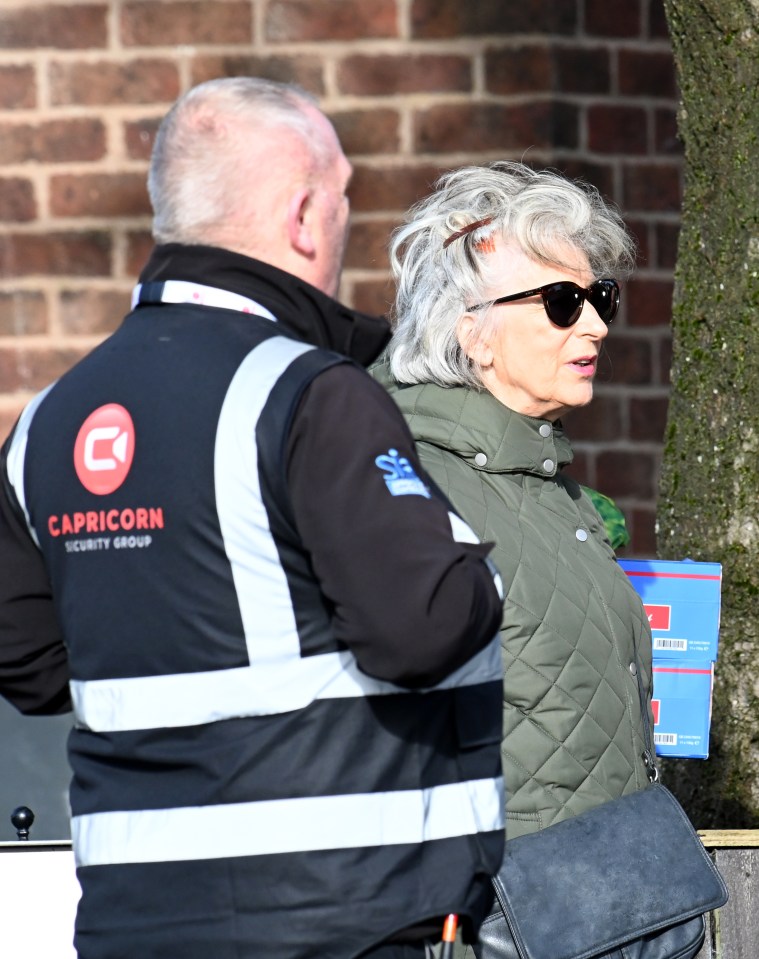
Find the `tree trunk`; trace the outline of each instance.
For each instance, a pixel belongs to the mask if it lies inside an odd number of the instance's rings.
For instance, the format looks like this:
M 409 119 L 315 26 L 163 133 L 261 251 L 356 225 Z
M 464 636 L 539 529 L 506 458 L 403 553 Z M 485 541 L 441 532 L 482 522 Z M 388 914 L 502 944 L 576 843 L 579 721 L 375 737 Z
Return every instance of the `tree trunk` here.
M 663 763 L 665 781 L 679 797 L 699 828 L 759 828 L 759 482 L 759 0 L 664 0 L 682 97 L 678 126 L 685 149 L 685 181 L 682 224 L 674 293 L 672 387 L 658 511 L 658 551 L 661 558 L 719 561 L 723 568 L 722 615 L 714 697 L 710 760 L 671 760 Z

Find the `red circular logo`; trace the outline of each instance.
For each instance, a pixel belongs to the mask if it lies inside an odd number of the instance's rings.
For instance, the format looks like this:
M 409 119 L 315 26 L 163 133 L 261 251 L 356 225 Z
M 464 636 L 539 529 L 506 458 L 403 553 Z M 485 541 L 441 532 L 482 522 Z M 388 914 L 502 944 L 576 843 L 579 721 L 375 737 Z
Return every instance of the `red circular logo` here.
M 134 451 L 135 433 L 132 419 L 125 408 L 117 404 L 106 404 L 89 415 L 79 430 L 74 449 L 74 463 L 77 475 L 81 483 L 89 492 L 99 495 L 106 495 L 116 490 L 124 481 L 130 469 Z

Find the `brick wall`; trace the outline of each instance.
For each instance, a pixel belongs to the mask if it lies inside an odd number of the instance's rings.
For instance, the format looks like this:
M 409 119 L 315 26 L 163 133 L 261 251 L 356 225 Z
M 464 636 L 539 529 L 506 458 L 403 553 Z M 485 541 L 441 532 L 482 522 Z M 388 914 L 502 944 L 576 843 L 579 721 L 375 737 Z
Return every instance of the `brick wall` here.
M 154 129 L 169 104 L 192 84 L 213 77 L 245 73 L 298 82 L 321 98 L 355 167 L 352 228 L 341 297 L 363 310 L 384 311 L 392 293 L 387 272 L 386 238 L 408 205 L 427 192 L 435 175 L 449 167 L 507 157 L 553 166 L 590 180 L 621 207 L 640 245 L 640 267 L 610 338 L 594 403 L 567 422 L 578 453 L 574 475 L 614 497 L 625 511 L 634 541 L 627 553 L 650 554 L 654 551 L 653 519 L 668 388 L 670 306 L 679 216 L 682 158 L 676 135 L 674 71 L 661 0 L 278 0 L 0 0 L 0 431 L 4 436 L 25 400 L 72 364 L 121 320 L 133 281 L 149 249 L 149 209 L 144 180 Z

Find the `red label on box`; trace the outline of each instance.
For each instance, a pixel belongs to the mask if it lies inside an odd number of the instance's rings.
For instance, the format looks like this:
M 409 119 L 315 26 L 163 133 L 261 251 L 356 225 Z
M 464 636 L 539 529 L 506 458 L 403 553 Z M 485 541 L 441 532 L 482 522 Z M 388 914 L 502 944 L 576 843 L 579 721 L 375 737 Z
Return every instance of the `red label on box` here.
M 660 705 L 660 700 L 656 699 L 652 699 L 651 703 L 654 721 L 654 725 L 659 725 Z
M 651 630 L 670 630 L 671 605 L 656 605 L 644 604 L 644 609 L 647 615 Z

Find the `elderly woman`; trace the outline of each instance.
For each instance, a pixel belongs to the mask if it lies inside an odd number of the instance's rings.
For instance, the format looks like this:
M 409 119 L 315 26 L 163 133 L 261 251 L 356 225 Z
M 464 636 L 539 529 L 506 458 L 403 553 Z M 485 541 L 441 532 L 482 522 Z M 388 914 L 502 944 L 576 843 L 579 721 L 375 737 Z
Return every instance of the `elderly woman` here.
M 561 418 L 590 402 L 602 348 L 620 301 L 619 279 L 633 268 L 633 245 L 619 217 L 592 187 L 516 163 L 499 162 L 486 167 L 467 167 L 442 177 L 431 196 L 415 207 L 392 241 L 392 259 L 398 285 L 394 337 L 373 375 L 389 389 L 408 420 L 426 469 L 478 536 L 496 544 L 492 556 L 501 573 L 505 592 L 501 638 L 504 667 L 502 754 L 507 798 L 507 839 L 535 831 L 648 785 L 654 747 L 647 737 L 641 703 L 650 692 L 651 638 L 641 603 L 617 563 L 598 513 L 582 488 L 563 471 L 573 458 Z

